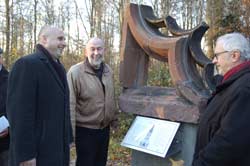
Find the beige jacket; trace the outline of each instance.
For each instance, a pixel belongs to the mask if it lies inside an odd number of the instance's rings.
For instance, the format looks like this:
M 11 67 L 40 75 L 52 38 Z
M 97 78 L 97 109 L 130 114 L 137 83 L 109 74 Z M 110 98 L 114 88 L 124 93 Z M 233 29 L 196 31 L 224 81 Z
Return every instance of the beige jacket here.
M 102 85 L 100 81 L 92 69 L 88 66 L 86 60 L 73 66 L 68 70 L 67 76 L 70 92 L 70 103 L 71 119 L 74 136 L 75 136 L 75 126 L 90 128 L 95 129 L 100 129 L 104 128 L 110 124 L 115 118 L 115 106 L 114 93 L 113 74 L 112 70 L 106 63 L 104 66 L 102 79 L 105 89 L 105 96 L 104 94 Z

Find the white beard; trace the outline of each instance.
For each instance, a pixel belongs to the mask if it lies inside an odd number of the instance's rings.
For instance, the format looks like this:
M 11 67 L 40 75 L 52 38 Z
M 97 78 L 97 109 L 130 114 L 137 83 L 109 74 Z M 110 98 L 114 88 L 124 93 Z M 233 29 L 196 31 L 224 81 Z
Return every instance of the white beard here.
M 89 56 L 87 57 L 90 64 L 90 65 L 96 69 L 99 69 L 100 68 L 100 64 L 103 62 L 104 58 L 103 56 L 98 57 L 100 58 L 94 59 Z

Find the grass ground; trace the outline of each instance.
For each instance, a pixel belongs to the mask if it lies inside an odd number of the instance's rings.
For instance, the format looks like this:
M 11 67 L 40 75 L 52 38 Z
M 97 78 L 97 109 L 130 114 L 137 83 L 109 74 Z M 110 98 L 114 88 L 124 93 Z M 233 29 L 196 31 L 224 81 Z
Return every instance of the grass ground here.
M 111 134 L 109 148 L 108 159 L 107 166 L 130 166 L 131 158 L 131 150 L 120 145 L 130 126 L 133 119 L 133 116 L 125 113 L 120 113 L 119 116 L 119 127 L 115 130 L 114 131 L 111 127 Z

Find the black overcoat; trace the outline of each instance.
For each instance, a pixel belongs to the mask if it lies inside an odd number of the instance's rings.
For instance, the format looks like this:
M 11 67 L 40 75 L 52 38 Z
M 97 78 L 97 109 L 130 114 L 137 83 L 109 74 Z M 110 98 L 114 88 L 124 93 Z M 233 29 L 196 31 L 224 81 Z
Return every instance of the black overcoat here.
M 9 80 L 7 98 L 7 113 L 10 123 L 10 132 L 11 136 L 10 141 L 10 166 L 18 166 L 20 162 L 36 158 L 37 162 L 37 166 L 69 166 L 69 147 L 72 137 L 72 131 L 70 123 L 69 102 L 69 96 L 68 85 L 64 86 L 56 71 L 42 51 L 37 50 L 37 52 L 23 57 L 16 61 L 9 75 Z
M 5 117 L 6 115 L 6 102 L 7 86 L 8 76 L 8 72 L 3 65 L 2 68 L 0 72 L 0 117 L 4 115 Z M 8 149 L 9 145 L 9 135 L 3 138 L 0 138 L 0 153 Z
M 211 99 L 205 111 L 201 117 L 197 137 L 197 143 L 196 145 L 193 166 L 250 166 L 250 131 L 249 133 L 250 125 L 250 67 L 248 66 L 237 73 L 233 75 L 227 80 L 221 84 L 217 87 L 215 95 Z

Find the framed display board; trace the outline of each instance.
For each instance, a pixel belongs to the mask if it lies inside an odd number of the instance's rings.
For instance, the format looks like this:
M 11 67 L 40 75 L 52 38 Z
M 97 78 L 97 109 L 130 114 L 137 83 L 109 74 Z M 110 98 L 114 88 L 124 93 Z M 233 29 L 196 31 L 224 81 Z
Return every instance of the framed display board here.
M 180 123 L 163 120 L 145 117 L 137 116 L 127 133 L 122 142 L 121 145 L 130 148 L 144 152 L 154 155 L 159 156 L 164 158 L 169 148 L 178 129 L 180 125 Z

